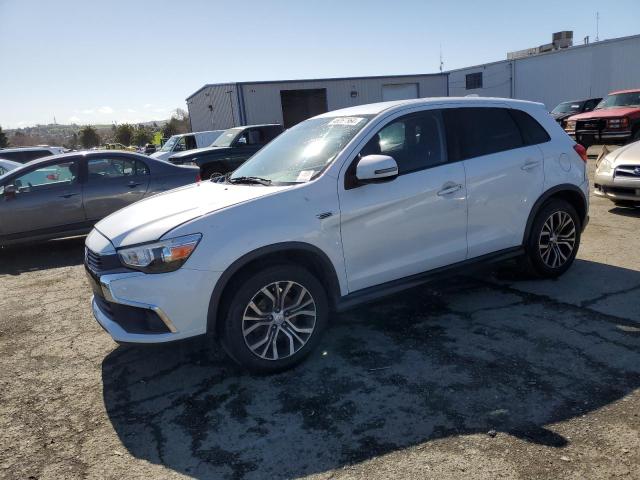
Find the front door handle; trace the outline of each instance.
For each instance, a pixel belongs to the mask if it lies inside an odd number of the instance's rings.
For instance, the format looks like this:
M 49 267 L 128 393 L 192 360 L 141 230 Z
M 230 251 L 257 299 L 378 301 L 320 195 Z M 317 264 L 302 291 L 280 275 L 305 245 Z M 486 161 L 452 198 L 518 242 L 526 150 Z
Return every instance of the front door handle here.
M 455 184 L 447 183 L 446 186 L 437 192 L 438 197 L 439 196 L 445 196 L 460 190 L 463 186 L 460 184 Z
M 67 199 L 72 197 L 78 195 L 78 193 L 67 193 L 59 196 L 60 198 L 64 198 Z
M 535 168 L 540 165 L 540 161 L 528 159 L 525 163 L 521 168 L 522 170 L 527 171 L 532 169 Z

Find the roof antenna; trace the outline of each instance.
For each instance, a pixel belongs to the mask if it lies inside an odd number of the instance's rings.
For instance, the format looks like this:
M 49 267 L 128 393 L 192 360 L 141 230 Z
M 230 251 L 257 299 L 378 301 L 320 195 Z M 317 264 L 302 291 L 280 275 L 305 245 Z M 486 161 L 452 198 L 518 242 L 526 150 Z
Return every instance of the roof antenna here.
M 596 36 L 595 40 L 596 42 L 599 41 L 599 12 L 596 12 Z
M 440 43 L 440 60 L 439 69 L 442 74 L 443 71 L 443 67 L 444 65 L 442 51 L 442 46 Z

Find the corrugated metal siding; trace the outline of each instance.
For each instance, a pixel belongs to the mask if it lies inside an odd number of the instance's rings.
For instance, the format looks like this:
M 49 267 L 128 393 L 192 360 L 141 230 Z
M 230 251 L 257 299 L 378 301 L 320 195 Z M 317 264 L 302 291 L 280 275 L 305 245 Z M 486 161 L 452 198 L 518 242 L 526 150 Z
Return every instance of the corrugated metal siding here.
M 586 47 L 569 49 L 554 53 L 521 59 L 515 62 L 515 94 L 516 98 L 543 102 L 549 110 L 562 101 L 595 97 L 601 97 L 614 90 L 640 87 L 640 36 L 626 39 L 591 44 Z
M 426 76 L 388 77 L 378 78 L 365 78 L 338 80 L 261 83 L 255 84 L 247 83 L 242 86 L 246 111 L 246 124 L 267 123 L 283 123 L 280 90 L 288 90 L 322 88 L 327 88 L 327 105 L 329 111 L 352 106 L 382 101 L 382 86 L 389 84 L 418 83 L 418 93 L 420 97 L 447 96 L 447 82 L 446 75 L 437 74 Z M 351 91 L 357 91 L 357 97 L 351 98 Z
M 486 97 L 505 97 L 509 98 L 511 94 L 511 62 L 506 61 L 484 65 L 449 72 L 449 95 L 462 97 L 471 94 L 475 94 Z M 466 90 L 466 75 L 479 72 L 483 73 L 483 88 Z
M 230 83 L 206 87 L 188 100 L 187 104 L 193 131 L 204 131 L 209 130 L 224 129 L 240 125 L 240 113 L 238 107 L 238 93 L 236 89 L 236 84 Z M 210 104 L 213 110 L 208 109 Z

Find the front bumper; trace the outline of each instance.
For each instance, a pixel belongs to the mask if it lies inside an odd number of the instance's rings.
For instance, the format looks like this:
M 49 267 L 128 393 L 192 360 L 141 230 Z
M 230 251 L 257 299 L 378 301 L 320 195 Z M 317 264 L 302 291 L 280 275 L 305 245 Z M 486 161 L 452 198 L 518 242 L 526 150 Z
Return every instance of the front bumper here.
M 616 201 L 631 201 L 640 202 L 640 180 L 628 179 L 620 179 L 620 177 L 614 177 L 611 175 L 605 175 L 596 173 L 594 181 L 594 187 L 593 191 L 594 195 Z
M 159 274 L 145 274 L 141 272 L 131 272 L 100 275 L 97 279 L 89 273 L 89 278 L 94 294 L 92 298 L 92 311 L 97 322 L 119 343 L 161 343 L 184 339 L 206 333 L 209 304 L 213 289 L 220 276 L 220 272 L 193 270 L 184 267 L 174 272 Z
M 623 131 L 613 131 L 580 130 L 576 131 L 567 131 L 568 135 L 578 143 L 601 144 L 618 144 L 625 143 L 632 137 L 632 132 L 627 130 Z

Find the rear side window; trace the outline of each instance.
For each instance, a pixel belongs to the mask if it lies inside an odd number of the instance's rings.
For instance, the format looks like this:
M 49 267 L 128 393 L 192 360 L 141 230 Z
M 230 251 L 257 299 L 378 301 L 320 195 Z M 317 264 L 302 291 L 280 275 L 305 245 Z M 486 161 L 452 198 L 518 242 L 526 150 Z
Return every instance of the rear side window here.
M 477 108 L 464 108 L 444 109 L 443 114 L 447 132 L 447 143 L 450 161 L 462 160 L 518 148 L 525 146 L 520 129 L 510 114 L 509 109 L 503 108 Z
M 532 117 L 527 113 L 513 108 L 510 112 L 519 127 L 525 144 L 528 145 L 532 145 L 544 143 L 550 141 L 550 137 L 546 130 Z

